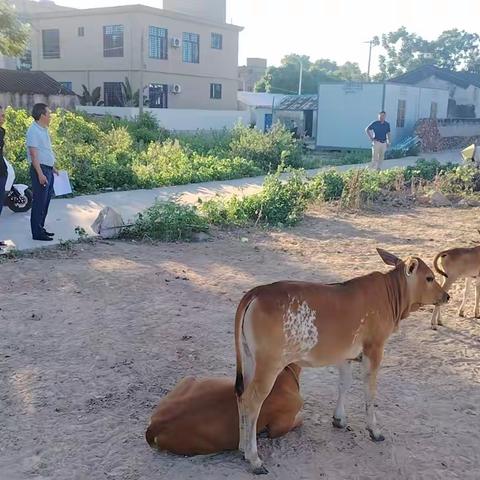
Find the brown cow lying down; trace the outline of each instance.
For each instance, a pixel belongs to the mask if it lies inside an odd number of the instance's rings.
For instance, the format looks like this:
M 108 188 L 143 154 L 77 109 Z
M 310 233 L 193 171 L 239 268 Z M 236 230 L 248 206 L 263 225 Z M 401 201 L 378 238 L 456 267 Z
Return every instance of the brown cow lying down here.
M 146 439 L 151 447 L 184 455 L 210 454 L 226 450 L 234 450 L 238 448 L 239 440 L 239 418 L 233 380 L 214 378 L 198 379 L 190 377 L 180 382 L 170 393 L 165 396 L 154 411 L 146 433 Z M 300 367 L 290 363 L 279 375 L 271 392 L 263 404 L 257 426 L 257 432 L 267 429 L 270 438 L 280 437 L 301 424 L 299 412 L 303 405 L 303 401 L 299 391 L 299 381 Z

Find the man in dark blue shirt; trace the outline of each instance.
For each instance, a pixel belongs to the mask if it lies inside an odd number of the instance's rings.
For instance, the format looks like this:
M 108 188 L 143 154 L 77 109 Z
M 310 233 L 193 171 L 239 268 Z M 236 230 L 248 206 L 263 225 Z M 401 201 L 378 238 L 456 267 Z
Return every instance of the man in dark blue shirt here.
M 384 158 L 385 152 L 390 143 L 390 127 L 389 123 L 385 121 L 386 113 L 382 110 L 378 116 L 378 120 L 370 124 L 365 131 L 372 143 L 372 162 L 371 167 L 376 170 L 380 170 Z

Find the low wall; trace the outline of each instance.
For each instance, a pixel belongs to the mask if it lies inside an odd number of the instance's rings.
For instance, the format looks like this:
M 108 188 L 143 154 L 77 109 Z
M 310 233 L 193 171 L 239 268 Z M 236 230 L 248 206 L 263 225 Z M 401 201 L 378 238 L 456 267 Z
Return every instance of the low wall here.
M 178 131 L 215 130 L 220 130 L 224 128 L 231 128 L 239 122 L 249 125 L 250 119 L 250 114 L 246 111 L 203 110 L 177 109 L 158 109 L 144 108 L 144 112 L 148 112 L 155 116 L 162 127 L 169 130 Z M 90 114 L 103 115 L 109 114 L 123 118 L 132 118 L 138 115 L 140 109 L 127 107 L 105 107 L 77 106 L 77 110 L 81 110 Z

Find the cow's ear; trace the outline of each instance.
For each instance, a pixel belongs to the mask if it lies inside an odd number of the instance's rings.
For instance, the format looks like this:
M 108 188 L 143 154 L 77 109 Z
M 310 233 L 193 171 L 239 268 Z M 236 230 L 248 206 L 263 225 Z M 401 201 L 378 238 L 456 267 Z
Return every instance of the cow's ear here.
M 380 248 L 377 248 L 376 250 L 384 262 L 386 264 L 392 266 L 396 266 L 402 262 L 403 261 L 393 254 L 384 250 Z
M 406 276 L 410 276 L 414 274 L 417 270 L 419 265 L 419 261 L 415 258 L 411 258 L 407 260 L 405 267 Z

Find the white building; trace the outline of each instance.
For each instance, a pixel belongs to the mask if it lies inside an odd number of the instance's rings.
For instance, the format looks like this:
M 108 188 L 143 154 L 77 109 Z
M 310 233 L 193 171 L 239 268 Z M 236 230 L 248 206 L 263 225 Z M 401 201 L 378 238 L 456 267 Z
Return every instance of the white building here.
M 450 118 L 480 118 L 480 75 L 468 72 L 458 72 L 439 68 L 433 65 L 425 65 L 392 79 L 391 82 L 405 84 L 420 87 L 442 88 L 448 91 L 449 95 L 447 116 Z
M 342 84 L 320 84 L 318 96 L 317 127 L 316 144 L 317 148 L 369 148 L 370 144 L 364 130 L 372 121 L 376 120 L 379 112 L 385 109 L 391 128 L 392 140 L 394 144 L 411 135 L 417 120 L 424 118 L 446 118 L 449 98 L 448 90 L 437 88 L 423 88 L 401 84 L 387 83 L 346 83 Z

